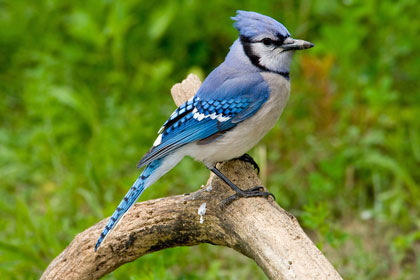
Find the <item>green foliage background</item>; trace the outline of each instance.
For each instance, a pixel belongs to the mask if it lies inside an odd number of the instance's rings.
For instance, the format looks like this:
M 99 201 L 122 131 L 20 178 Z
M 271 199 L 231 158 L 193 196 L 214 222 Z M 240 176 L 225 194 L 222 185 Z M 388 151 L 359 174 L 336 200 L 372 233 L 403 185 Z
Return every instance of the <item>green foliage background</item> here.
M 272 16 L 286 25 L 293 36 L 315 42 L 316 48 L 295 55 L 292 72 L 292 95 L 280 122 L 251 153 L 263 168 L 261 177 L 281 205 L 296 215 L 313 239 L 346 279 L 420 279 L 420 92 L 420 2 L 415 0 L 385 1 L 344 0 L 340 1 L 229 1 L 165 0 L 159 1 L 127 0 L 123 1 L 93 0 L 58 1 L 0 0 L 0 271 L 2 279 L 37 279 L 51 261 L 79 232 L 111 214 L 138 174 L 136 163 L 153 142 L 158 129 L 175 107 L 169 93 L 171 86 L 193 71 L 203 78 L 222 61 L 237 34 L 229 17 L 234 15 L 236 9 L 252 10 Z M 266 279 L 253 262 L 226 248 L 202 245 L 191 248 L 176 248 L 152 254 L 120 268 L 104 279 Z M 200 164 L 186 158 L 172 171 L 147 190 L 140 201 L 193 191 L 207 179 L 208 171 Z

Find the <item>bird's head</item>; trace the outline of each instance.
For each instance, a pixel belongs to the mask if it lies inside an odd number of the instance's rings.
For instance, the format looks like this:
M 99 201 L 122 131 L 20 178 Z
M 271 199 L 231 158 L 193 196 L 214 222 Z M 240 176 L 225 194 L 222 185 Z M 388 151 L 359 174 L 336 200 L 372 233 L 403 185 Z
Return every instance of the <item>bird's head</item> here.
M 234 26 L 240 33 L 240 41 L 243 47 L 245 53 L 254 65 L 264 70 L 281 73 L 288 73 L 292 56 L 295 50 L 301 50 L 313 47 L 315 45 L 303 40 L 293 39 L 285 26 L 272 18 L 255 12 L 242 11 L 238 10 L 236 16 L 231 18 L 235 21 Z

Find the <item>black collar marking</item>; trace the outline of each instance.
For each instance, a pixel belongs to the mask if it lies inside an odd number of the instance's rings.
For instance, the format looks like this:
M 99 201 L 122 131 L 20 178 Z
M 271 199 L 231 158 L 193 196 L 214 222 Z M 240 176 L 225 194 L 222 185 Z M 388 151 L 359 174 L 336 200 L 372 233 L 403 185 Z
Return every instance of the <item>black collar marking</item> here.
M 261 65 L 259 61 L 260 57 L 256 55 L 253 51 L 251 46 L 252 42 L 249 38 L 244 36 L 240 36 L 240 40 L 243 46 L 244 51 L 252 63 L 254 65 L 261 69 L 261 70 L 273 73 L 276 73 L 282 76 L 289 81 L 290 77 L 289 72 L 285 72 L 273 71 L 266 68 L 265 66 Z

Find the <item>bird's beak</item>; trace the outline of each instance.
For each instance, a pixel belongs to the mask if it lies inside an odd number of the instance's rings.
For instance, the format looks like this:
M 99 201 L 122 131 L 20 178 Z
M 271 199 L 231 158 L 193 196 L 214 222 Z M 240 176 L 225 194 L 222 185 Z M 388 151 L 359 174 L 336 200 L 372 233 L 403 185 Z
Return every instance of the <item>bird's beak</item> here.
M 301 50 L 310 48 L 314 47 L 314 44 L 310 42 L 298 39 L 294 39 L 290 37 L 286 39 L 280 47 L 285 51 L 294 50 Z

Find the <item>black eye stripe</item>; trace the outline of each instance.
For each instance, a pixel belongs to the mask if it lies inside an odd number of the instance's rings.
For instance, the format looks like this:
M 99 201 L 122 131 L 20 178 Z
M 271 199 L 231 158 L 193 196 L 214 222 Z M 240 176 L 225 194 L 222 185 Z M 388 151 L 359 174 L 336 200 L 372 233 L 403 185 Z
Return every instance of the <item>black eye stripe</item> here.
M 255 41 L 257 42 L 260 42 L 267 46 L 271 45 L 280 46 L 282 45 L 285 39 L 286 38 L 276 39 L 278 40 L 273 40 L 269 38 L 265 38 L 259 41 Z
M 265 38 L 261 40 L 253 40 L 249 37 L 248 37 L 241 35 L 240 34 L 240 39 L 242 43 L 262 43 L 268 46 L 272 44 L 276 46 L 281 46 L 286 38 L 290 37 L 291 36 L 286 36 L 286 37 L 279 34 L 277 34 L 277 38 L 278 39 L 274 40 L 270 38 Z M 266 40 L 266 43 L 263 42 Z M 270 41 L 270 43 L 267 42 Z

